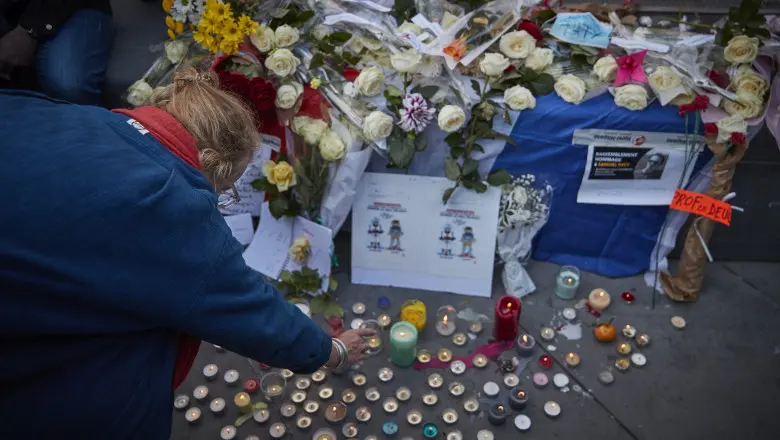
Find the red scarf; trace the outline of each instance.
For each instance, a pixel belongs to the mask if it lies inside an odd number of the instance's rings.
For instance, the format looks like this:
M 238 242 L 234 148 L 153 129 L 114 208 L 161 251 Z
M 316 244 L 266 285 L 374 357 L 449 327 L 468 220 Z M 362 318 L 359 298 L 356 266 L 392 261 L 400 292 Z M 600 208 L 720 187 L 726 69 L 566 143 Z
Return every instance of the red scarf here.
M 199 156 L 194 138 L 188 133 L 181 123 L 168 113 L 155 107 L 140 107 L 133 110 L 123 109 L 115 109 L 113 112 L 125 115 L 136 120 L 157 140 L 183 161 L 195 168 L 200 169 Z M 176 388 L 183 383 L 195 360 L 201 343 L 200 339 L 180 333 L 177 355 L 174 368 L 173 387 Z

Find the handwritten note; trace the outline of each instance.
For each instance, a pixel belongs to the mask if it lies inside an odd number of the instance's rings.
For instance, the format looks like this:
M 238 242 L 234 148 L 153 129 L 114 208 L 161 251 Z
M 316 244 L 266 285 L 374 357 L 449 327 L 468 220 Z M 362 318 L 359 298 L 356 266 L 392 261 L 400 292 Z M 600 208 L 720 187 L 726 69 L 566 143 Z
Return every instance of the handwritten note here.
M 243 245 L 248 245 L 252 240 L 254 232 L 251 214 L 247 213 L 240 214 L 229 216 L 225 216 L 224 218 L 234 237 L 238 241 Z
M 262 206 L 265 196 L 264 192 L 254 189 L 251 185 L 252 181 L 263 177 L 262 170 L 262 164 L 265 160 L 269 160 L 272 151 L 278 151 L 281 145 L 279 138 L 267 135 L 262 135 L 260 148 L 256 151 L 253 159 L 242 176 L 238 180 L 235 184 L 239 194 L 241 201 L 220 209 L 221 214 L 230 215 L 248 213 L 254 216 L 260 216 Z
M 714 199 L 706 195 L 681 189 L 677 189 L 670 204 L 670 208 L 681 211 L 703 216 L 712 220 L 726 225 L 730 225 L 732 210 L 731 204 L 718 200 Z
M 555 37 L 562 41 L 570 43 L 601 48 L 607 48 L 609 44 L 609 37 L 613 26 L 601 22 L 594 17 L 591 13 L 559 13 L 557 16 L 550 33 Z

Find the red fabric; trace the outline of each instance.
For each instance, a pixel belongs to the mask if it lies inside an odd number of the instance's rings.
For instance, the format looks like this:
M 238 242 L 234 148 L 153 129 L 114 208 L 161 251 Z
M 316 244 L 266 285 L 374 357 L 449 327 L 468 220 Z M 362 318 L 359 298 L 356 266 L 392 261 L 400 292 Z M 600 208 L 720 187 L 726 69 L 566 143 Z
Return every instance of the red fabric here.
M 200 170 L 199 156 L 194 138 L 188 133 L 181 123 L 168 113 L 155 107 L 140 107 L 133 110 L 125 109 L 115 109 L 113 112 L 125 115 L 136 120 L 153 136 L 170 151 L 186 163 Z M 173 380 L 173 387 L 176 388 L 183 383 L 195 360 L 201 343 L 200 339 L 184 334 L 179 334 L 178 350 L 175 362 Z

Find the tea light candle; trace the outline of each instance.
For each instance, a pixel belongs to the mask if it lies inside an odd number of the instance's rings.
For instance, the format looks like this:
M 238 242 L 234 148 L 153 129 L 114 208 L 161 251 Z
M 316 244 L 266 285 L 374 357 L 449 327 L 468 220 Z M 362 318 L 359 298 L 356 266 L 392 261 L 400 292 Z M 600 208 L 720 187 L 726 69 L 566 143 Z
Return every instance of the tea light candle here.
M 411 397 L 411 390 L 407 387 L 403 386 L 403 387 L 398 388 L 395 393 L 396 399 L 397 399 L 402 402 L 404 402 L 408 401 Z
M 504 424 L 509 414 L 506 408 L 503 404 L 495 404 L 490 407 L 488 414 L 488 420 L 492 425 L 497 426 Z
M 207 365 L 203 367 L 203 374 L 206 379 L 210 381 L 214 380 L 217 376 L 219 370 L 216 364 L 207 364 Z
M 553 401 L 549 401 L 544 404 L 544 411 L 546 415 L 552 418 L 558 417 L 561 412 L 561 407 L 557 402 Z
M 179 395 L 177 395 L 174 400 L 174 408 L 179 411 L 182 411 L 186 409 L 189 405 L 190 400 L 188 396 L 183 394 Z
M 510 388 L 514 388 L 518 385 L 520 380 L 518 376 L 512 373 L 511 373 L 504 375 L 503 381 L 506 387 Z
M 278 398 L 283 394 L 286 384 L 286 380 L 283 374 L 271 372 L 264 375 L 260 382 L 260 389 L 267 400 L 274 400 Z
M 201 414 L 202 414 L 200 409 L 196 407 L 192 407 L 185 412 L 185 418 L 189 424 L 194 424 L 198 423 L 201 419 Z
M 235 438 L 237 433 L 236 429 L 233 425 L 229 425 L 223 427 L 220 432 L 220 438 L 223 440 L 231 440 Z
M 604 370 L 606 371 L 603 371 L 599 372 L 598 376 L 598 380 L 602 383 L 606 385 L 611 385 L 614 381 L 614 375 L 609 371 Z
M 437 356 L 440 362 L 446 362 L 444 363 L 451 361 L 453 356 L 451 351 L 443 348 L 438 351 Z
M 564 308 L 562 311 L 562 315 L 565 319 L 570 321 L 576 318 L 576 310 L 573 308 Z
M 242 392 L 238 392 L 234 397 L 234 403 L 238 409 L 242 413 L 247 413 L 252 410 L 251 399 L 248 393 Z
M 450 425 L 455 424 L 458 420 L 458 414 L 456 410 L 451 408 L 448 408 L 443 411 L 442 415 L 442 419 L 446 424 Z
M 438 428 L 435 424 L 431 423 L 426 423 L 423 427 L 423 437 L 427 439 L 435 439 L 439 432 Z M 401 440 L 414 440 L 409 437 L 405 437 Z
M 499 299 L 494 308 L 494 338 L 498 341 L 514 341 L 517 337 L 519 325 L 519 318 L 521 311 L 521 304 L 518 298 L 506 295 Z
M 563 388 L 569 385 L 570 381 L 567 375 L 560 373 L 558 373 L 553 376 L 553 381 L 554 385 L 558 388 Z
M 378 321 L 374 320 L 366 320 L 361 324 L 360 329 L 369 329 L 374 330 L 376 334 L 368 337 L 363 337 L 368 347 L 369 348 L 364 352 L 369 355 L 375 355 L 379 353 L 382 349 L 382 339 L 380 335 L 382 330 L 382 326 Z
M 474 334 L 479 334 L 482 332 L 483 328 L 483 324 L 479 321 L 471 321 L 469 325 L 469 332 L 473 333 Z
M 479 403 L 477 399 L 478 398 L 473 397 L 466 399 L 463 404 L 463 407 L 466 412 L 471 414 L 476 413 L 479 409 Z
M 454 333 L 456 329 L 455 319 L 456 317 L 456 311 L 454 307 L 450 305 L 446 305 L 441 307 L 437 310 L 435 327 L 438 334 L 444 336 L 448 336 Z
M 232 386 L 236 384 L 239 379 L 239 375 L 238 371 L 234 369 L 231 369 L 226 371 L 223 377 L 224 380 L 228 386 Z
M 309 414 L 313 414 L 317 412 L 319 408 L 319 404 L 315 401 L 306 401 L 304 404 L 304 411 Z
M 596 311 L 601 312 L 609 306 L 611 302 L 611 298 L 607 291 L 601 288 L 596 288 L 590 292 L 588 299 L 588 305 L 592 310 Z
M 398 402 L 395 398 L 391 397 L 388 397 L 383 401 L 382 406 L 385 412 L 389 414 L 395 413 L 398 410 L 399 406 Z
M 351 329 L 356 330 L 360 328 L 364 321 L 360 318 L 354 318 L 350 323 L 350 325 Z
M 327 377 L 327 375 L 324 371 L 320 370 L 317 371 L 311 375 L 311 380 L 315 383 L 319 384 L 325 381 Z
M 359 316 L 363 315 L 365 313 L 366 309 L 366 305 L 360 302 L 357 302 L 352 305 L 352 311 L 354 315 Z
M 548 341 L 552 341 L 555 337 L 555 330 L 549 327 L 542 327 L 540 330 L 540 335 L 543 340 Z
M 627 371 L 630 367 L 630 362 L 628 358 L 618 358 L 615 362 L 615 366 L 618 370 L 623 371 Z
M 243 386 L 244 391 L 250 394 L 254 394 L 257 390 L 259 387 L 259 382 L 255 379 L 251 378 L 244 381 Z
M 465 386 L 460 382 L 454 381 L 456 382 L 451 382 L 448 387 L 449 393 L 451 396 L 456 397 L 460 397 L 465 391 Z
M 516 344 L 516 351 L 520 356 L 524 357 L 528 357 L 532 355 L 536 344 L 535 339 L 531 335 L 527 334 L 523 334 L 518 337 Z
M 361 373 L 357 373 L 352 376 L 352 383 L 356 386 L 361 387 L 365 385 L 367 381 L 366 375 Z
M 553 364 L 553 361 L 551 356 L 547 354 L 543 354 L 539 359 L 538 363 L 540 367 L 544 369 L 548 369 L 552 368 Z
M 287 369 L 282 369 L 281 372 L 282 377 L 286 380 L 291 378 L 295 375 L 294 374 L 291 370 Z
M 402 321 L 394 324 L 390 331 L 390 344 L 389 353 L 391 361 L 397 365 L 403 367 L 407 367 L 412 365 L 416 357 L 417 330 L 412 324 Z
M 312 440 L 337 440 L 337 434 L 332 430 L 328 428 L 323 428 L 316 430 L 312 437 Z
M 307 396 L 305 391 L 300 390 L 296 390 L 291 393 L 291 399 L 293 403 L 299 404 L 305 401 Z
M 418 332 L 423 330 L 427 322 L 427 310 L 426 306 L 422 301 L 416 300 L 407 300 L 401 305 L 400 320 L 412 324 Z
M 560 298 L 566 300 L 572 300 L 576 295 L 580 280 L 580 270 L 574 266 L 566 265 L 560 268 L 559 273 L 556 279 L 556 283 L 555 294 Z
M 360 422 L 364 423 L 368 422 L 371 418 L 371 412 L 369 408 L 364 406 L 365 407 L 360 407 L 356 410 L 355 415 L 356 419 Z
M 392 318 L 388 315 L 386 314 L 382 314 L 378 316 L 377 321 L 381 326 L 382 328 L 386 328 L 389 327 L 392 322 Z
M 428 375 L 427 382 L 429 387 L 433 389 L 437 389 L 441 387 L 442 386 L 444 382 L 443 378 L 440 374 L 436 373 L 434 373 L 429 376 Z
M 648 334 L 641 334 L 636 336 L 635 343 L 636 341 L 637 346 L 642 347 L 649 345 L 650 341 L 650 338 Z
M 378 371 L 378 376 L 379 380 L 385 383 L 386 383 L 392 380 L 394 376 L 393 370 L 389 368 L 386 367 L 382 368 Z
M 306 430 L 311 426 L 312 422 L 312 420 L 310 416 L 306 415 L 300 415 L 296 420 L 296 426 L 301 430 Z
M 494 397 L 498 395 L 500 391 L 499 385 L 494 382 L 491 381 L 487 381 L 483 386 L 483 391 L 486 395 L 490 397 Z
M 489 430 L 484 429 L 477 432 L 477 440 L 494 440 L 494 434 Z
M 271 437 L 272 438 L 277 439 L 281 438 L 285 435 L 287 430 L 285 424 L 278 422 L 279 423 L 274 423 L 270 428 L 269 433 Z
M 208 397 L 209 391 L 208 387 L 202 385 L 196 387 L 193 392 L 193 396 L 197 402 L 203 402 Z
M 309 378 L 305 377 L 296 378 L 295 385 L 298 390 L 305 390 L 309 388 L 311 384 L 311 380 Z
M 342 393 L 342 401 L 347 404 L 352 404 L 350 403 L 356 402 L 355 401 L 357 397 L 354 391 L 350 389 L 345 389 Z
M 394 436 L 398 431 L 398 427 L 396 423 L 392 421 L 387 421 L 389 422 L 384 422 L 382 426 L 382 432 L 387 436 Z
M 465 334 L 460 332 L 454 334 L 452 340 L 454 345 L 458 346 L 462 346 L 466 344 L 467 342 L 467 338 Z
M 438 401 L 438 397 L 436 393 L 434 392 L 429 392 L 425 394 L 424 394 L 422 398 L 423 402 L 426 406 L 435 406 Z
M 215 415 L 220 415 L 224 412 L 226 405 L 226 403 L 224 399 L 220 398 L 215 398 L 210 402 L 209 407 L 210 411 Z
M 619 354 L 626 355 L 630 354 L 632 350 L 631 345 L 627 343 L 619 343 L 617 346 L 617 351 Z
M 420 411 L 416 410 L 412 410 L 407 413 L 406 418 L 408 424 L 413 426 L 417 426 L 418 425 L 422 422 L 423 418 L 422 414 Z
M 566 363 L 570 367 L 574 368 L 580 364 L 581 360 L 580 356 L 576 353 L 572 352 L 568 352 L 570 353 L 567 353 L 564 359 Z
M 282 416 L 286 418 L 290 418 L 294 416 L 296 412 L 296 408 L 294 404 L 290 402 L 285 402 L 280 408 L 280 412 Z
M 426 364 L 430 362 L 431 360 L 431 355 L 429 351 L 427 350 L 419 350 L 417 354 L 417 361 L 421 363 Z
M 675 316 L 671 318 L 671 324 L 677 329 L 681 329 L 685 328 L 687 324 L 685 319 L 683 317 L 679 316 Z
M 268 421 L 270 417 L 270 412 L 266 409 L 260 409 L 256 411 L 255 411 L 253 415 L 253 419 L 259 424 L 262 424 Z
M 537 372 L 532 376 L 532 380 L 534 384 L 537 388 L 543 388 L 548 384 L 549 380 L 546 374 L 542 372 Z
M 446 440 L 463 440 L 463 436 L 461 432 L 457 430 L 449 432 L 446 436 Z
M 626 325 L 622 330 L 623 335 L 628 338 L 634 338 L 636 334 L 637 333 L 635 328 L 634 327 L 630 325 Z
M 514 424 L 517 430 L 524 432 L 529 430 L 531 426 L 531 420 L 527 415 L 519 414 L 514 419 Z
M 325 412 L 325 416 L 326 420 L 330 423 L 335 424 L 342 422 L 345 418 L 347 413 L 347 409 L 346 405 L 340 402 L 332 402 L 327 405 Z
M 509 403 L 510 407 L 516 410 L 522 410 L 526 407 L 528 400 L 528 394 L 523 390 L 519 388 L 515 388 L 510 392 L 509 397 Z
M 373 403 L 374 402 L 378 401 L 381 397 L 381 396 L 377 388 L 373 387 L 366 390 L 365 395 L 366 400 Z
M 487 365 L 488 361 L 488 358 L 484 355 L 480 353 L 480 354 L 475 355 L 472 359 L 472 361 L 475 367 L 479 368 L 483 368 Z
M 355 438 L 358 434 L 358 430 L 357 426 L 353 423 L 348 423 L 342 426 L 342 433 L 344 437 L 349 439 L 351 438 Z
M 459 375 L 463 374 L 466 370 L 466 366 L 464 362 L 459 360 L 455 361 L 450 364 L 450 368 L 451 372 L 455 375 Z
M 323 400 L 326 400 L 332 397 L 334 391 L 332 387 L 328 386 L 323 386 L 319 388 L 318 393 L 319 398 Z
M 631 362 L 637 367 L 642 367 L 647 364 L 647 360 L 646 358 L 643 354 L 639 353 L 635 353 L 631 355 Z

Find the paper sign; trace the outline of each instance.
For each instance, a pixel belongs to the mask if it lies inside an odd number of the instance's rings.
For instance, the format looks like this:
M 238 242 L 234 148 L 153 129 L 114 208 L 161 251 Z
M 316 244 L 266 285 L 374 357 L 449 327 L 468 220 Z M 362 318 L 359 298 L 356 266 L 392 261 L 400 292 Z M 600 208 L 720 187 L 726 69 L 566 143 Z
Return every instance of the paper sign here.
M 706 195 L 681 189 L 677 189 L 669 206 L 673 209 L 703 216 L 712 220 L 729 226 L 732 212 L 732 208 L 730 204 L 726 202 L 720 201 Z
M 238 215 L 225 216 L 224 218 L 234 237 L 243 245 L 248 245 L 252 240 L 254 233 L 251 214 L 247 213 L 237 214 Z
M 607 48 L 610 41 L 609 37 L 613 26 L 598 21 L 591 13 L 559 13 L 557 16 L 550 33 L 558 39 L 568 43 L 601 48 Z
M 264 134 L 261 136 L 261 143 L 260 148 L 256 151 L 253 159 L 248 166 L 244 173 L 235 184 L 241 200 L 225 208 L 220 208 L 220 212 L 224 215 L 233 215 L 237 214 L 248 213 L 254 216 L 259 216 L 261 212 L 261 207 L 265 198 L 265 193 L 256 189 L 251 186 L 252 181 L 263 177 L 262 168 L 262 163 L 266 160 L 270 159 L 272 150 L 279 151 L 280 140 L 276 137 Z

